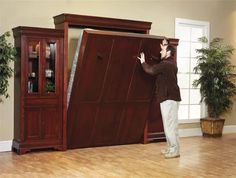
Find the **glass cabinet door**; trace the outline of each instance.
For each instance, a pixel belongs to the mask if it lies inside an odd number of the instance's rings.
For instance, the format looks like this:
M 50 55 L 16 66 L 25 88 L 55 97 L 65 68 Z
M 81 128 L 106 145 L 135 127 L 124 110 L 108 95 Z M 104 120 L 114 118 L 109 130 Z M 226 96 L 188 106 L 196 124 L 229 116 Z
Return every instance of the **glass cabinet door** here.
M 39 91 L 39 67 L 40 61 L 39 63 L 40 57 L 40 41 L 33 41 L 33 40 L 28 42 L 28 69 L 27 76 L 28 74 L 27 81 L 27 92 L 30 93 L 38 93 Z
M 56 55 L 56 42 L 46 42 L 45 53 L 45 78 L 44 91 L 47 93 L 55 93 L 56 79 L 56 60 L 57 56 Z

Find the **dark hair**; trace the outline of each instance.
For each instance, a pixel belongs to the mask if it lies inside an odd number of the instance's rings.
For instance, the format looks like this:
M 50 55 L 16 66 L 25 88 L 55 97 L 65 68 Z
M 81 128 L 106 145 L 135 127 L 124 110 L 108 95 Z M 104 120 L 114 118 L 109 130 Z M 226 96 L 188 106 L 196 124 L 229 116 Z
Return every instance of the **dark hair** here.
M 171 45 L 168 45 L 166 49 L 166 51 L 171 51 L 171 56 L 174 56 L 176 51 L 175 47 Z

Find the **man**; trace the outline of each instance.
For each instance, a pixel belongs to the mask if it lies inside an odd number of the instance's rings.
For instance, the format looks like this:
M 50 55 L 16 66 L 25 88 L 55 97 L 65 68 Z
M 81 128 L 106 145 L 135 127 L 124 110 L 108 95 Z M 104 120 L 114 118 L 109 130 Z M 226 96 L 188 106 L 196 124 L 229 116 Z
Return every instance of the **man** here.
M 180 156 L 179 151 L 178 123 L 178 113 L 179 101 L 181 101 L 180 92 L 177 82 L 177 67 L 174 61 L 175 48 L 169 44 L 165 38 L 160 45 L 162 50 L 160 51 L 161 57 L 161 62 L 154 65 L 150 65 L 145 62 L 145 54 L 141 52 L 139 59 L 145 72 L 151 75 L 156 76 L 156 94 L 157 100 L 160 104 L 161 111 L 164 129 L 166 137 L 167 143 L 167 148 L 161 151 L 165 158 L 175 158 Z

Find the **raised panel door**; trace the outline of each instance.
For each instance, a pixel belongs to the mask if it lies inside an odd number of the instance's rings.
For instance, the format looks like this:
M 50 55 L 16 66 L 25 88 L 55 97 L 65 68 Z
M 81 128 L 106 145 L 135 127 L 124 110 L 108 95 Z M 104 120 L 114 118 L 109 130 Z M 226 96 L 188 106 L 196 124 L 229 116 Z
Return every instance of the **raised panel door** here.
M 62 129 L 62 124 L 61 113 L 58 112 L 58 108 L 56 107 L 49 106 L 42 109 L 41 117 L 42 116 L 43 134 L 43 139 L 56 140 L 57 140 L 61 139 Z
M 25 141 L 27 142 L 32 141 L 36 141 L 42 139 L 43 135 L 42 134 L 42 124 L 41 115 L 41 111 L 40 107 L 26 107 L 25 110 L 25 117 L 24 121 L 25 133 Z

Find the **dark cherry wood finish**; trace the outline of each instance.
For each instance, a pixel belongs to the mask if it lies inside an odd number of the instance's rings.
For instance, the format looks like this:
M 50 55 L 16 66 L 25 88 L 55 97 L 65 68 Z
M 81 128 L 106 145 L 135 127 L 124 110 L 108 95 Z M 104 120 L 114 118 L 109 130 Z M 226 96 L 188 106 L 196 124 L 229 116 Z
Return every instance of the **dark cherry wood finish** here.
M 28 27 L 15 27 L 13 30 L 18 57 L 15 63 L 15 69 L 16 73 L 14 82 L 15 86 L 14 93 L 15 98 L 14 101 L 14 139 L 12 148 L 19 154 L 23 154 L 34 149 L 47 148 L 53 148 L 59 150 L 66 150 L 66 119 L 63 115 L 63 89 L 64 91 L 63 67 L 64 63 L 63 58 L 63 40 L 64 34 L 63 30 Z M 45 71 L 49 65 L 47 60 L 52 60 L 47 56 L 46 47 L 47 43 L 55 44 L 55 73 L 49 77 L 53 77 L 55 81 L 55 86 L 53 92 L 46 91 L 46 81 L 48 76 L 46 76 Z M 33 87 L 32 91 L 29 91 L 29 87 L 28 78 L 30 74 L 29 70 L 36 71 L 36 76 L 31 76 L 37 79 L 37 84 Z M 30 56 L 29 47 L 32 42 L 36 42 L 39 44 L 37 48 L 38 52 L 38 56 Z M 29 62 L 31 60 L 38 60 L 38 66 Z
M 158 51 L 160 52 L 160 44 L 163 38 L 149 35 L 102 31 L 85 30 L 82 39 L 72 91 L 68 109 L 68 148 L 76 148 L 97 146 L 136 143 L 142 142 L 144 128 L 149 116 L 150 104 L 153 98 L 154 84 L 153 77 L 144 72 L 137 57 L 141 51 L 152 54 L 157 55 Z
M 95 29 L 115 31 L 126 32 L 131 32 L 135 33 L 148 34 L 151 28 L 151 22 L 137 21 L 130 20 L 109 18 L 79 15 L 69 14 L 61 14 L 54 17 L 54 22 L 56 29 L 64 29 L 64 43 L 65 47 L 64 50 L 65 66 L 64 75 L 64 80 L 67 84 L 67 77 L 68 47 L 68 32 L 70 27 L 77 28 L 91 28 Z M 165 138 L 164 135 L 159 103 L 157 103 L 154 97 L 149 102 L 148 120 L 145 121 L 145 126 L 143 132 L 143 137 L 142 142 L 147 143 L 153 140 L 162 140 Z M 152 46 L 150 42 L 143 46 L 146 46 L 145 50 L 149 58 L 152 55 L 159 56 L 160 49 L 159 48 L 159 44 L 156 46 Z M 73 128 L 78 127 L 77 129 L 81 129 L 84 125 L 86 121 L 83 121 L 83 123 L 73 123 L 76 125 L 68 124 L 68 138 L 70 139 L 72 132 Z M 89 133 L 90 128 L 87 129 L 83 128 L 87 134 L 83 135 L 77 135 L 78 139 L 74 138 L 75 142 L 79 139 L 85 139 L 92 133 Z M 174 39 L 170 39 L 171 44 L 178 46 L 178 40 Z M 148 83 L 153 87 L 153 83 L 155 78 L 151 77 L 152 82 Z M 75 147 L 71 143 L 73 142 L 73 138 L 68 145 L 70 147 Z M 78 116 L 70 116 L 73 117 L 68 119 L 70 120 L 76 118 Z M 151 95 L 154 96 L 154 88 Z M 91 115 L 90 115 L 89 118 L 96 117 Z M 153 60 L 149 62 L 155 63 Z M 146 76 L 146 74 L 142 73 L 142 75 Z M 143 88 L 142 84 L 139 88 Z M 66 100 L 64 100 L 64 104 L 66 104 Z M 115 144 L 113 142 L 108 144 Z M 87 145 L 91 142 L 88 141 Z M 154 49 L 157 47 L 159 49 Z M 129 52 L 126 50 L 127 54 Z M 71 129 L 71 133 L 69 132 Z
M 147 34 L 151 28 L 151 22 L 141 21 L 130 20 L 113 18 L 102 17 L 92 16 L 79 15 L 71 14 L 61 14 L 59 15 L 54 17 L 54 23 L 56 27 L 58 26 L 62 27 L 65 23 L 66 24 L 72 27 L 83 28 L 90 28 L 103 30 L 120 31 L 129 32 L 133 32 Z
M 63 105 L 67 106 L 67 99 L 66 97 L 67 93 L 68 75 L 69 71 L 68 68 L 68 55 L 69 57 L 68 50 L 68 38 L 69 28 L 73 27 L 74 28 L 90 28 L 104 30 L 109 30 L 140 33 L 147 34 L 151 28 L 151 22 L 138 21 L 121 19 L 109 18 L 104 17 L 88 16 L 83 15 L 67 14 L 63 13 L 65 14 L 61 14 L 54 17 L 54 22 L 56 30 L 57 29 L 63 29 L 64 31 L 64 84 L 65 82 L 64 89 L 64 96 Z M 64 107 L 64 116 L 62 117 L 66 118 L 67 116 L 67 107 Z

